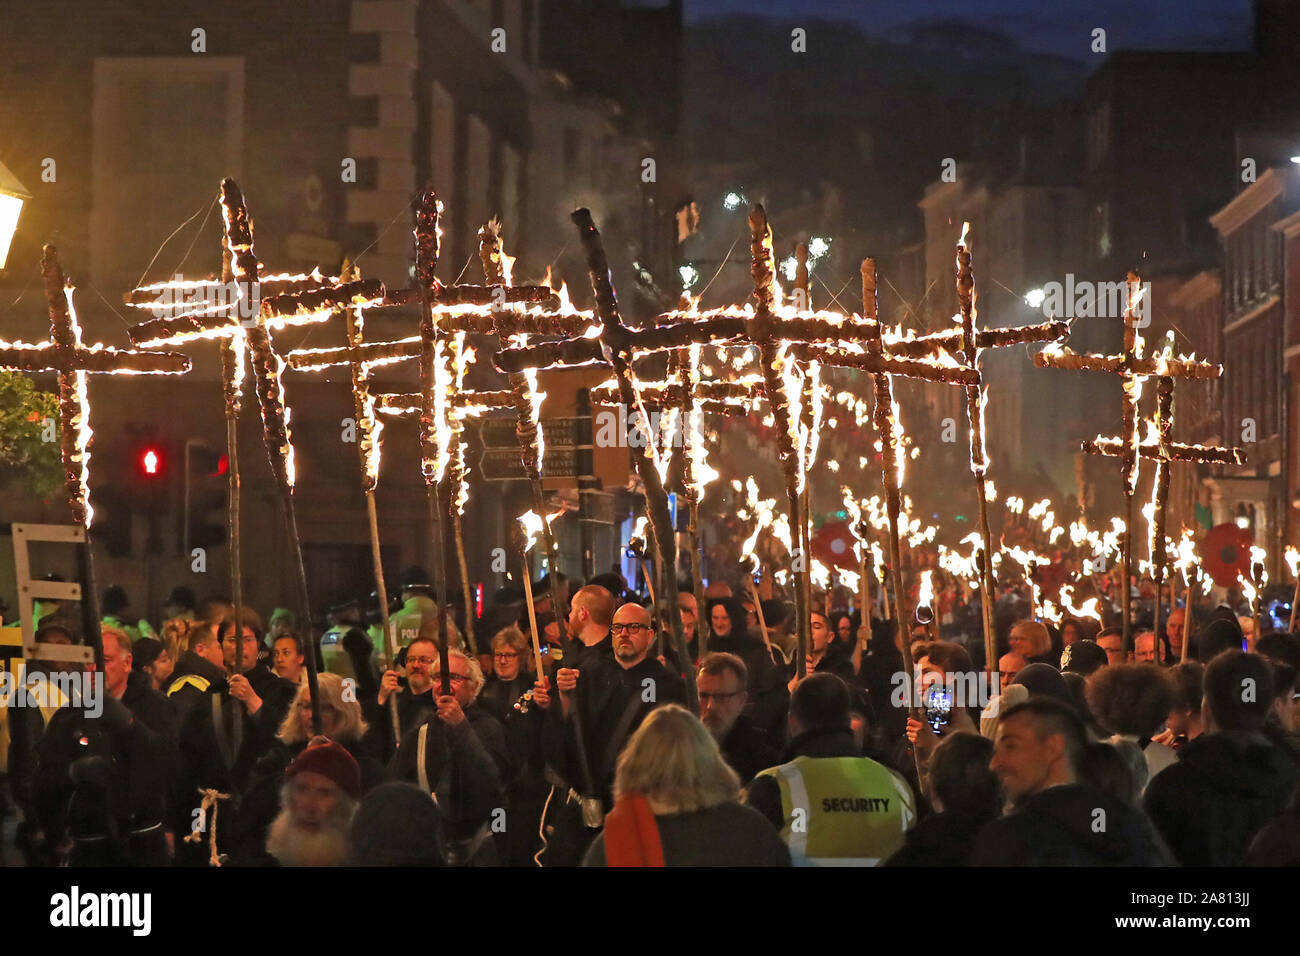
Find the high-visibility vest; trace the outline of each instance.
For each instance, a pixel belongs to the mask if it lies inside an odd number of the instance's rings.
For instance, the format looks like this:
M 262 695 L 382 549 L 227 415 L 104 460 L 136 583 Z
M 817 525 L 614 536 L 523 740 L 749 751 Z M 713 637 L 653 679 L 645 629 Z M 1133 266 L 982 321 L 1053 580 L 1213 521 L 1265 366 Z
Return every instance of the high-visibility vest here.
M 905 833 L 915 817 L 915 804 L 910 786 L 899 774 L 870 759 L 862 757 L 817 758 L 802 756 L 788 763 L 762 771 L 758 776 L 771 776 L 779 786 L 785 823 L 780 833 L 796 866 L 875 866 L 902 846 Z

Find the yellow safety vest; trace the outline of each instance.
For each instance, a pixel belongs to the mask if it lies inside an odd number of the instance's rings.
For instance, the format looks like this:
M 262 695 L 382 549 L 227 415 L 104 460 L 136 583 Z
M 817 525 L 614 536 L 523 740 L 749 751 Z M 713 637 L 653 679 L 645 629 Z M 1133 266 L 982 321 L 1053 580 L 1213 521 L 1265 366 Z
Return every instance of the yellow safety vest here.
M 875 866 L 902 846 L 905 833 L 915 818 L 915 804 L 910 786 L 899 774 L 866 757 L 815 758 L 803 756 L 783 765 L 762 771 L 759 776 L 773 776 L 779 787 L 785 824 L 781 831 L 796 866 Z

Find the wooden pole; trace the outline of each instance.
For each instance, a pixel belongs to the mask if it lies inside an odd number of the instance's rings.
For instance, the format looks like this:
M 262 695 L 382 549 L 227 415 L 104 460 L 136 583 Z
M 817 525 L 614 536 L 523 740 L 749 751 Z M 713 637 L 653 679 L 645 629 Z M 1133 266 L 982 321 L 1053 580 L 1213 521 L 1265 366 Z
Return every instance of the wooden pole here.
M 373 568 L 376 580 L 378 600 L 385 648 L 384 664 L 386 670 L 394 665 L 396 654 L 395 640 L 391 629 L 388 605 L 388 599 L 382 564 L 374 489 L 367 489 L 366 494 L 367 508 Z M 400 747 L 401 730 L 396 695 L 392 693 L 389 697 L 389 709 L 394 732 L 394 738 Z
M 570 217 L 578 229 L 596 299 L 596 310 L 602 325 L 600 344 L 603 357 L 612 369 L 619 388 L 620 399 L 631 415 L 632 410 L 644 411 L 635 386 L 631 365 L 632 354 L 628 342 L 629 332 L 622 322 L 606 256 L 600 236 L 589 210 L 582 207 Z M 653 445 L 648 442 L 645 452 L 633 455 L 634 463 L 645 490 L 647 512 L 651 519 L 665 578 L 674 582 L 677 578 L 677 548 L 665 491 L 652 457 Z M 680 662 L 689 661 L 689 651 L 686 647 L 680 615 L 671 615 L 670 630 L 674 647 Z M 694 668 L 686 667 L 685 676 L 688 710 L 699 711 Z M 648 416 L 642 419 L 648 426 Z
M 545 675 L 540 645 L 540 637 L 538 629 L 531 578 L 532 572 L 527 550 L 522 553 L 522 566 L 527 608 L 529 617 L 537 679 L 542 680 Z
M 979 525 L 985 556 L 982 568 L 983 599 L 981 604 L 984 633 L 986 671 L 991 672 L 997 668 L 997 650 L 993 608 L 995 588 L 992 559 L 995 552 L 988 516 L 986 474 L 988 465 L 983 428 L 983 399 L 980 384 L 966 386 L 967 414 L 970 431 L 970 463 L 975 482 Z M 956 286 L 962 321 L 962 347 L 966 366 L 978 371 L 978 346 L 976 329 L 977 297 L 969 247 L 964 232 L 956 247 Z
M 283 364 L 274 351 L 267 326 L 259 319 L 249 319 L 243 324 L 255 375 L 255 384 L 262 415 L 266 448 L 283 507 L 288 540 L 290 568 L 296 579 L 297 601 L 304 626 L 308 688 L 313 707 L 313 734 L 322 733 L 314 637 L 311 632 L 311 605 L 295 512 L 292 475 L 289 466 L 292 451 L 279 372 Z M 227 178 L 220 184 L 226 244 L 231 256 L 232 273 L 245 301 L 258 301 L 259 266 L 253 247 L 252 226 L 242 192 L 234 180 Z M 236 668 L 241 663 L 242 629 L 236 644 Z
M 226 429 L 228 494 L 227 509 L 229 564 L 231 597 L 234 607 L 234 624 L 237 637 L 236 650 L 236 672 L 242 662 L 242 617 L 243 605 L 242 582 L 241 493 L 238 442 L 238 421 L 242 400 L 243 364 L 245 360 L 246 342 L 243 333 L 237 333 L 238 347 L 233 337 L 223 336 L 220 341 L 224 414 Z M 233 281 L 232 256 L 229 248 L 223 242 L 222 253 L 222 282 L 228 284 Z M 232 716 L 236 731 L 243 712 L 236 708 Z
M 759 621 L 762 638 L 770 659 L 772 650 L 768 629 L 766 625 L 765 618 L 761 605 L 761 601 L 756 588 L 752 575 L 746 573 L 745 577 L 752 599 L 754 602 L 757 616 Z
M 432 312 L 433 290 L 438 286 L 435 273 L 439 251 L 438 221 L 441 205 L 432 189 L 426 189 L 420 197 L 416 213 L 416 281 L 421 303 L 420 330 L 421 343 L 420 362 L 420 378 L 422 401 L 420 420 L 421 453 L 435 562 L 434 581 L 437 610 L 437 632 L 442 696 L 451 695 L 449 655 L 446 628 L 446 553 L 443 529 L 443 512 L 439 488 L 440 476 L 436 462 L 440 456 L 436 394 L 441 384 L 437 381 L 436 350 L 438 331 Z
M 1185 663 L 1189 658 L 1189 650 L 1194 629 L 1193 624 L 1193 593 L 1195 586 L 1199 584 L 1200 576 L 1199 568 L 1195 568 L 1189 578 L 1189 582 L 1186 589 L 1185 606 L 1185 615 L 1183 631 L 1183 642 L 1180 660 Z

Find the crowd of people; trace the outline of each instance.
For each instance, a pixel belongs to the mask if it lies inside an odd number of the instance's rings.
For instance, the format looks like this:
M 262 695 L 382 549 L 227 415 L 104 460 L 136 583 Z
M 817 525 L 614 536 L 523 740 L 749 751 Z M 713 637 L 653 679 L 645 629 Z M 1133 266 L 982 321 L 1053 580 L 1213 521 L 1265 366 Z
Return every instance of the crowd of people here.
M 994 605 L 999 658 L 985 670 L 977 593 L 940 607 L 935 621 L 901 627 L 879 607 L 865 623 L 851 593 L 815 594 L 802 676 L 794 605 L 767 581 L 760 589 L 710 582 L 703 607 L 687 586 L 676 596 L 688 660 L 676 652 L 661 614 L 612 571 L 576 587 L 558 573 L 536 584 L 535 621 L 518 594 L 504 589 L 469 623 L 458 599 L 441 614 L 421 569 L 406 571 L 385 632 L 363 595 L 331 606 L 324 633 L 281 609 L 268 616 L 177 588 L 164 605 L 155 631 L 117 587 L 102 595 L 102 702 L 94 708 L 82 697 L 0 709 L 6 761 L 0 808 L 17 817 L 16 849 L 25 865 L 331 866 L 336 865 L 614 866 L 703 865 L 1279 865 L 1300 863 L 1300 734 L 1296 730 L 1300 637 L 1287 632 L 1246 633 L 1235 606 L 1171 608 L 1155 634 L 1140 593 L 1129 647 L 1107 600 L 1099 616 L 1045 624 L 1028 614 L 1023 595 L 1007 587 Z M 73 609 L 38 601 L 37 640 L 48 645 L 88 643 Z M 35 660 L 22 678 L 97 671 L 95 664 Z M 318 669 L 312 693 L 307 655 Z

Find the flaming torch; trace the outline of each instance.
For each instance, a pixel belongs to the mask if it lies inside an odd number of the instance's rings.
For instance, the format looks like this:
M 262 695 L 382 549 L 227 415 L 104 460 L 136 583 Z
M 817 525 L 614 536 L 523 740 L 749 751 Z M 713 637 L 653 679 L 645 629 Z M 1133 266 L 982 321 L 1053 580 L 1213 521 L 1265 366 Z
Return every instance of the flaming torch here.
M 544 675 L 543 665 L 532 584 L 532 570 L 528 555 L 548 525 L 564 511 L 557 512 L 544 519 L 531 509 L 516 518 L 523 533 L 521 552 L 524 587 L 532 639 L 537 679 L 542 680 Z
M 1300 607 L 1300 554 L 1294 546 L 1288 545 L 1285 551 L 1285 558 L 1289 571 L 1296 580 L 1296 586 L 1288 629 L 1290 633 L 1296 632 L 1297 612 Z

